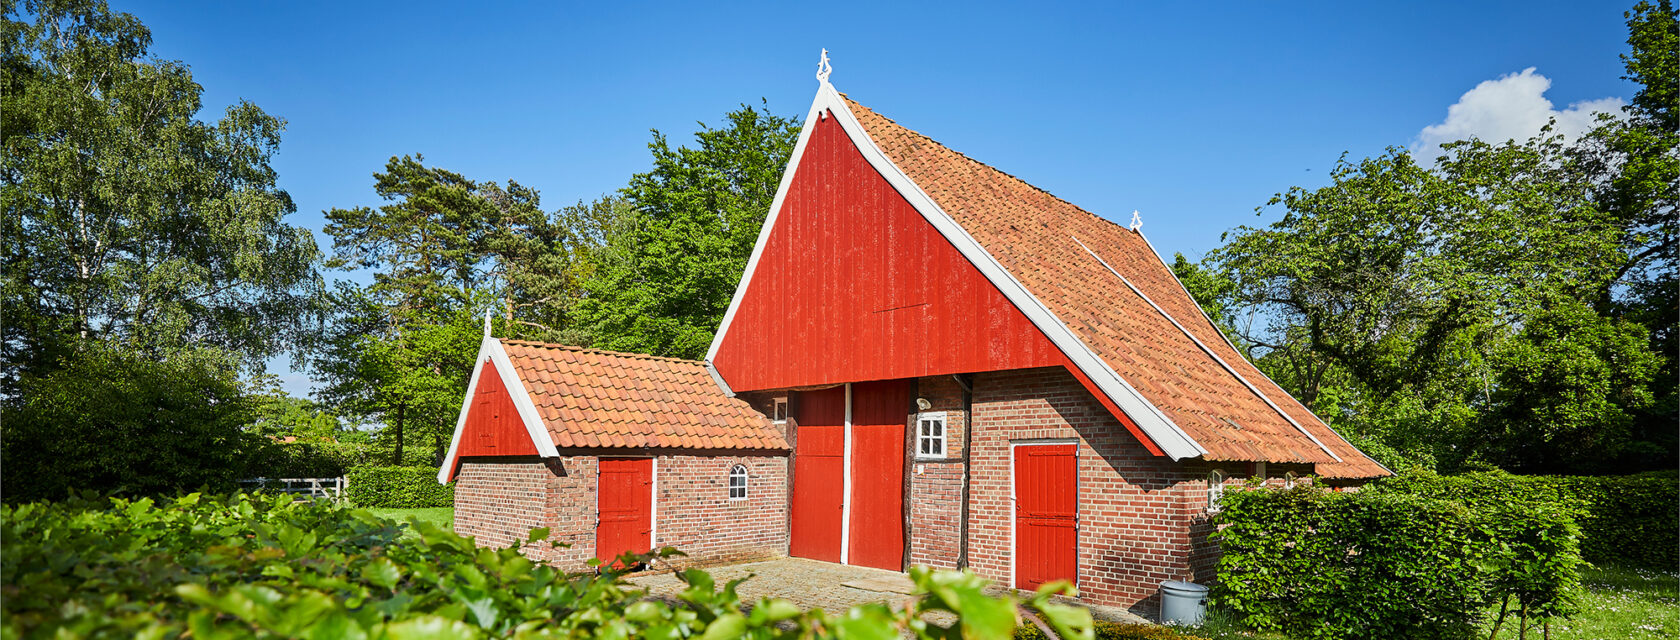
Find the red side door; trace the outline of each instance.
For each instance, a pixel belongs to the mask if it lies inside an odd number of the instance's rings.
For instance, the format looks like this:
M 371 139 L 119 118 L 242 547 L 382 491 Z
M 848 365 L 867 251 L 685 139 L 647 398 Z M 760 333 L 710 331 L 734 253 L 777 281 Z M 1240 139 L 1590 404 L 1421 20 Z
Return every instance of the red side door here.
M 904 480 L 905 432 L 910 400 L 909 381 L 892 381 L 852 384 L 852 489 L 847 564 L 899 571 L 904 569 Z
M 839 562 L 841 558 L 841 531 L 843 500 L 843 480 L 845 405 L 845 387 L 835 387 L 825 390 L 801 392 L 796 402 L 794 419 L 797 426 L 790 531 L 790 555 L 831 562 Z
M 1022 445 L 1014 447 L 1014 477 L 1016 505 L 1015 582 L 1019 589 L 1035 589 L 1045 583 L 1060 579 L 1075 580 L 1077 567 L 1077 471 L 1076 444 L 1056 444 L 1052 445 Z
M 598 459 L 598 519 L 596 556 L 604 561 L 611 561 L 624 552 L 641 553 L 651 549 L 652 517 L 653 458 L 615 458 L 603 457 Z

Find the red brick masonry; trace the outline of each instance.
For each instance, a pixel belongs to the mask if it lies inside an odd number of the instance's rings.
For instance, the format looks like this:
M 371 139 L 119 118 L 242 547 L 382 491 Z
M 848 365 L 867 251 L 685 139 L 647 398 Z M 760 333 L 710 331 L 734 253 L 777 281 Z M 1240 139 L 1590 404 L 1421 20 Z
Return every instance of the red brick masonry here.
M 734 451 L 732 455 L 658 455 L 655 462 L 656 491 L 654 546 L 675 546 L 691 556 L 674 564 L 729 561 L 786 555 L 787 547 L 786 458 L 778 455 L 742 455 Z M 481 546 L 505 546 L 525 539 L 532 528 L 549 527 L 549 541 L 565 543 L 568 547 L 527 546 L 525 555 L 570 569 L 582 569 L 595 552 L 597 457 L 577 454 L 548 461 L 532 458 L 468 458 L 462 465 L 456 491 L 454 526 L 458 534 L 475 537 Z M 748 468 L 748 498 L 729 500 L 727 493 L 728 470 L 738 463 Z

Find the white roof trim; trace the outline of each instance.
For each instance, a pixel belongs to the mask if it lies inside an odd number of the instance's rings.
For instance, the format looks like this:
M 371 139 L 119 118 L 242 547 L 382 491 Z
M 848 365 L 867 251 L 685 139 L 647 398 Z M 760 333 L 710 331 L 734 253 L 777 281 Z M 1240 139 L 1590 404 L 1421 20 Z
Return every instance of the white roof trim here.
M 1177 328 L 1207 355 L 1241 383 L 1252 393 L 1337 462 L 1343 462 L 1340 457 L 1326 446 L 1250 382 L 1235 369 L 1161 307 L 1078 238 L 1073 236 L 1075 242 L 1112 274 L 1121 280 L 1123 284 Z M 1153 254 L 1153 247 L 1146 245 Z
M 881 151 L 832 85 L 824 81 L 820 86 L 740 285 L 705 358 L 709 365 L 726 334 L 757 265 L 814 126 L 814 119 L 824 112 L 831 113 L 863 156 L 907 201 L 1056 345 L 1065 355 L 1169 457 L 1176 460 L 1204 455 L 1208 452 L 1119 375 L 1023 285 Z
M 501 342 L 497 339 L 486 335 L 482 340 L 480 349 L 475 357 L 473 371 L 452 437 L 448 451 L 437 477 L 440 484 L 447 483 L 449 474 L 456 461 L 459 444 L 484 363 L 492 362 L 510 395 L 525 427 L 541 457 L 558 457 L 558 452 L 537 411 L 527 389 L 509 360 Z

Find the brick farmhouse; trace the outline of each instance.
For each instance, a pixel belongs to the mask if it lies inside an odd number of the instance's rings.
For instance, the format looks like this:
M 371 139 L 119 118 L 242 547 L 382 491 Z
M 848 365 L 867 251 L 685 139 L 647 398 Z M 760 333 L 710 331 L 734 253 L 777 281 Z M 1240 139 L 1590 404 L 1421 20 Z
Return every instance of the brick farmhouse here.
M 456 528 L 486 544 L 503 544 L 540 525 L 571 548 L 541 556 L 567 565 L 633 548 L 676 546 L 703 562 L 786 555 L 897 570 L 912 564 L 965 567 L 1020 589 L 1068 578 L 1091 603 L 1144 606 L 1164 579 L 1207 579 L 1216 556 L 1207 513 L 1218 491 L 1257 476 L 1277 483 L 1310 476 L 1341 486 L 1388 474 L 1247 361 L 1200 309 L 1135 225 L 1124 228 L 899 125 L 837 92 L 824 76 L 749 263 L 704 363 L 488 338 L 440 480 L 458 478 Z

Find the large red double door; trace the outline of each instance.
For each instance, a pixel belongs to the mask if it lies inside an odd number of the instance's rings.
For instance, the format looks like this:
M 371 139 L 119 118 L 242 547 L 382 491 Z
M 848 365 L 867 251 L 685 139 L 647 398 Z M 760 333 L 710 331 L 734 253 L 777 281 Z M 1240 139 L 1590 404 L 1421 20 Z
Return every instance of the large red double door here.
M 909 412 L 910 390 L 908 380 L 860 383 L 800 394 L 796 407 L 797 428 L 790 542 L 790 555 L 893 570 L 903 570 L 905 513 L 903 504 L 906 421 Z

